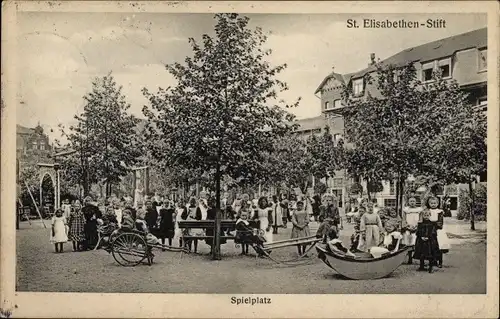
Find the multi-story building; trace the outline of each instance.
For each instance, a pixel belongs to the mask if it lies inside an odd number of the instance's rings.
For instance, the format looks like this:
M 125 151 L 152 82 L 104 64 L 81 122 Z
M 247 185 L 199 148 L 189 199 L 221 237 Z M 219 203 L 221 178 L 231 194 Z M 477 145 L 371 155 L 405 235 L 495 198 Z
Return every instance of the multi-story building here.
M 417 77 L 424 83 L 432 81 L 433 70 L 437 68 L 441 69 L 443 79 L 456 80 L 460 87 L 469 94 L 470 102 L 485 110 L 487 106 L 487 29 L 484 28 L 406 49 L 380 62 L 386 65 L 401 66 L 413 63 L 417 73 Z M 303 119 L 298 122 L 301 126 L 298 133 L 306 136 L 313 132 L 320 132 L 322 128 L 328 125 L 332 134 L 337 138 L 342 138 L 344 131 L 344 120 L 342 116 L 342 110 L 346 107 L 342 94 L 345 87 L 352 91 L 352 95 L 360 98 L 369 93 L 373 96 L 380 96 L 376 86 L 376 81 L 367 84 L 364 78 L 366 74 L 374 75 L 376 71 L 375 60 L 375 54 L 371 52 L 368 66 L 358 71 L 344 75 L 332 72 L 323 79 L 315 92 L 320 97 L 322 116 L 309 119 Z M 344 203 L 346 199 L 346 192 L 352 181 L 341 171 L 327 181 L 327 185 Z M 384 190 L 373 197 L 380 206 L 396 206 L 395 182 L 384 182 Z M 460 185 L 450 185 L 445 188 L 445 193 L 450 197 L 452 210 L 456 210 L 458 205 L 458 192 Z M 479 177 L 480 182 L 486 182 L 486 175 Z
M 18 160 L 21 167 L 28 165 L 35 165 L 39 162 L 47 161 L 50 157 L 52 151 L 52 147 L 49 142 L 49 137 L 44 132 L 43 128 L 39 125 L 34 128 L 28 128 L 17 124 L 16 139 L 16 159 Z

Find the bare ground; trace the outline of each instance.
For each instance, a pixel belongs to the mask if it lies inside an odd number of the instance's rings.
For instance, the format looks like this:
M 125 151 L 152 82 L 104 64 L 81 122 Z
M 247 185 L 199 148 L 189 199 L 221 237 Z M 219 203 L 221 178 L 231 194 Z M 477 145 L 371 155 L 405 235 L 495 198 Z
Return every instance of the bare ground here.
M 480 234 L 473 239 L 456 238 L 451 251 L 444 256 L 444 267 L 431 274 L 416 271 L 419 265 L 402 265 L 389 278 L 367 281 L 357 281 L 344 279 L 325 265 L 312 252 L 308 264 L 293 267 L 278 265 L 266 259 L 257 259 L 251 256 L 239 256 L 239 251 L 232 242 L 222 246 L 223 258 L 219 261 L 212 261 L 208 255 L 210 249 L 204 242 L 200 243 L 199 255 L 157 251 L 154 266 L 140 265 L 132 268 L 119 266 L 110 254 L 102 250 L 83 252 L 72 252 L 70 242 L 65 245 L 65 254 L 54 254 L 52 245 L 48 242 L 49 231 L 35 224 L 31 225 L 23 221 L 17 235 L 17 291 L 59 292 L 100 292 L 105 293 L 120 292 L 159 293 L 236 293 L 335 294 L 371 294 L 375 293 L 390 294 L 486 294 L 486 251 L 485 234 Z M 293 246 L 272 252 L 274 257 L 283 259 L 295 257 L 297 253 Z M 290 238 L 290 228 L 280 231 L 279 239 Z M 347 236 L 351 233 L 348 225 L 342 238 L 344 243 L 348 242 Z

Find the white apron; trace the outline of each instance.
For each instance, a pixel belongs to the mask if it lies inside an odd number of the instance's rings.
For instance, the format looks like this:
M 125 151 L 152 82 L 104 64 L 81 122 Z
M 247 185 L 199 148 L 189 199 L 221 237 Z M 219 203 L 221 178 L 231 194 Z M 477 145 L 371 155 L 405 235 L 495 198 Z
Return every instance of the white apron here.
M 438 229 L 437 232 L 437 238 L 440 250 L 449 250 L 450 248 L 450 241 L 444 229 L 444 225 L 443 224 L 443 229 Z M 429 220 L 434 222 L 438 222 L 439 214 L 444 214 L 444 212 L 440 209 L 430 209 L 431 216 Z
M 272 205 L 273 215 L 273 219 L 274 225 L 278 227 L 282 227 L 283 225 L 283 219 L 282 208 L 279 203 L 273 203 Z
M 417 227 L 422 209 L 421 207 L 417 207 L 413 208 L 407 207 L 405 211 L 406 224 L 411 227 Z M 411 232 L 408 230 L 406 230 L 403 235 L 403 238 L 402 243 L 407 246 L 414 246 L 416 242 L 416 237 L 417 237 L 415 232 Z
M 260 229 L 264 231 L 264 236 L 266 240 L 267 244 L 273 241 L 273 235 L 272 230 L 269 224 L 268 215 L 268 209 L 259 209 L 261 208 L 257 209 L 258 219 L 260 222 Z M 267 232 L 266 229 L 269 227 L 270 228 Z

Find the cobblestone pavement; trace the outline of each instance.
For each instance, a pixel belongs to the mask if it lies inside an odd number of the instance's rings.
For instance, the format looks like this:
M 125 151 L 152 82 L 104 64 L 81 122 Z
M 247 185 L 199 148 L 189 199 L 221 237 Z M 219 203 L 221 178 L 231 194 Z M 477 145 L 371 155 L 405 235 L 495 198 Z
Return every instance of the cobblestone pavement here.
M 103 250 L 82 252 L 71 252 L 71 244 L 67 243 L 63 254 L 55 254 L 49 240 L 49 230 L 42 227 L 39 221 L 33 221 L 32 226 L 25 222 L 21 223 L 21 229 L 17 231 L 17 289 L 21 291 L 68 292 L 138 292 L 161 293 L 330 293 L 338 294 L 353 293 L 410 293 L 447 293 L 474 294 L 486 292 L 486 245 L 484 232 L 473 240 L 461 238 L 454 240 L 452 249 L 444 258 L 444 267 L 431 274 L 416 271 L 418 265 L 402 265 L 389 278 L 367 281 L 345 280 L 325 265 L 311 252 L 308 264 L 293 267 L 278 265 L 266 259 L 258 259 L 252 256 L 239 256 L 239 250 L 230 242 L 222 246 L 223 258 L 219 261 L 212 261 L 208 255 L 210 249 L 204 242 L 200 243 L 199 254 L 185 254 L 157 251 L 154 266 L 140 265 L 132 268 L 122 267 L 116 263 L 112 256 Z M 272 252 L 275 258 L 294 258 L 297 253 L 293 246 Z M 346 225 L 341 238 L 346 245 L 352 230 L 352 225 Z M 277 240 L 289 238 L 291 229 L 280 229 Z M 318 226 L 311 224 L 312 231 Z

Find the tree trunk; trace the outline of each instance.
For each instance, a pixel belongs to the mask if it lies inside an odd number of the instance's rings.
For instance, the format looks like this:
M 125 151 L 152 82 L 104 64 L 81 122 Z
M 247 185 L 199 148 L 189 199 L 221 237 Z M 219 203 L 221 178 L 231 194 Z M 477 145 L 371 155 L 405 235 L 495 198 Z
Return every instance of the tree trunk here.
M 472 185 L 472 181 L 469 181 L 469 192 L 471 200 L 470 211 L 470 220 L 471 230 L 475 230 L 475 216 L 474 212 L 475 200 L 475 196 L 474 191 Z
M 220 163 L 218 162 L 216 166 L 215 178 L 216 190 L 216 211 L 215 224 L 213 244 L 212 253 L 212 260 L 221 260 L 220 251 L 220 247 L 221 225 L 221 210 L 220 206 L 221 202 L 221 196 L 220 181 L 221 177 L 220 170 Z
M 368 178 L 366 179 L 367 185 L 367 193 L 368 199 L 371 203 L 371 193 L 369 187 L 370 189 L 370 179 Z
M 399 202 L 400 202 L 399 212 L 399 216 L 403 217 L 402 216 L 402 212 L 404 207 L 403 199 L 404 201 L 404 180 L 402 177 L 400 180 L 400 195 L 399 193 L 400 198 Z
M 396 194 L 396 211 L 399 217 L 400 216 L 402 216 L 399 213 L 399 204 L 400 196 L 399 198 L 400 186 L 400 175 L 398 171 L 396 182 L 395 188 Z

